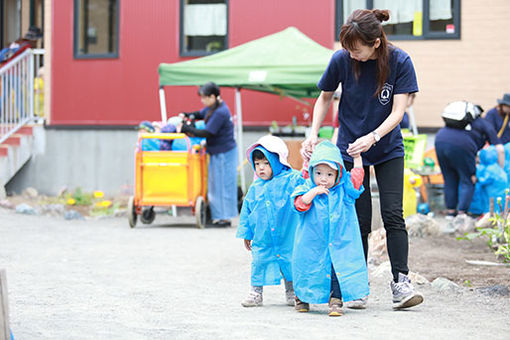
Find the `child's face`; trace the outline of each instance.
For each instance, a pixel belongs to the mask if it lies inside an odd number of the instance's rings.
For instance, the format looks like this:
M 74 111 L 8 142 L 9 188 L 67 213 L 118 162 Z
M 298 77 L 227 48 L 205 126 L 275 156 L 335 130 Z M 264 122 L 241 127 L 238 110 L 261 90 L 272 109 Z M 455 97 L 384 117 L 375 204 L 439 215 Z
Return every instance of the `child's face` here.
M 333 169 L 325 164 L 320 164 L 315 166 L 313 170 L 313 177 L 315 185 L 326 187 L 324 188 L 330 189 L 335 183 L 337 176 L 338 171 Z
M 268 180 L 271 179 L 273 174 L 271 166 L 269 162 L 266 158 L 262 158 L 264 159 L 258 159 L 254 160 L 255 169 L 256 175 L 260 178 L 264 180 Z

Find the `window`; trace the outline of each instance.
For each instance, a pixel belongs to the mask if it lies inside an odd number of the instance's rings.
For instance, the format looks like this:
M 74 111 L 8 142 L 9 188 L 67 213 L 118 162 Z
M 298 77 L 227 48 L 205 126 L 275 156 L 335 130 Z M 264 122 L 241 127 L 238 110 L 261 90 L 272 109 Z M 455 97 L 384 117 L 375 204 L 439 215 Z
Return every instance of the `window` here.
M 118 35 L 119 0 L 74 0 L 74 54 L 75 58 L 118 58 Z
M 180 41 L 180 52 L 181 56 L 201 56 L 211 54 L 228 48 L 228 0 L 181 0 Z
M 385 32 L 390 40 L 406 40 L 413 39 L 417 40 L 434 39 L 460 39 L 460 0 L 336 0 L 336 24 L 335 37 L 338 41 L 341 26 L 355 9 L 366 8 L 370 9 L 375 8 L 390 10 L 390 20 L 383 23 Z

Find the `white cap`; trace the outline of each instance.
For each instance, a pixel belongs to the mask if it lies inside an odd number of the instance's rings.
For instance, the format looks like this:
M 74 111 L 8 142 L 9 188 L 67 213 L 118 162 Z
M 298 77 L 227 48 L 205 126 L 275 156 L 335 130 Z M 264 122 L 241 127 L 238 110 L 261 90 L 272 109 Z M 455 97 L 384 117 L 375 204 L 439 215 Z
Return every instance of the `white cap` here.
M 320 164 L 324 164 L 328 166 L 334 170 L 337 170 L 338 172 L 338 165 L 336 163 L 328 161 L 321 161 L 316 164 L 315 165 L 314 167 Z

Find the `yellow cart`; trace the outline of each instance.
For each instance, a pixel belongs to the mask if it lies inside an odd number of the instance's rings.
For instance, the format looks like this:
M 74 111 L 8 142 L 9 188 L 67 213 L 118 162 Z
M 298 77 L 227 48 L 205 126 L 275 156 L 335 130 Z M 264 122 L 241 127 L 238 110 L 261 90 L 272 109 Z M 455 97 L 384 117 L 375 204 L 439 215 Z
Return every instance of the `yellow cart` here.
M 207 207 L 206 195 L 207 191 L 207 163 L 208 159 L 204 145 L 191 145 L 190 140 L 185 134 L 177 133 L 141 133 L 138 138 L 137 147 L 135 151 L 135 195 L 129 198 L 128 209 L 129 224 L 132 229 L 136 226 L 137 216 L 141 215 L 142 224 L 151 224 L 155 218 L 154 207 L 191 207 L 196 219 L 196 223 L 199 228 L 204 228 L 206 223 Z M 181 151 L 142 151 L 142 141 L 153 138 L 164 140 L 186 139 L 187 145 L 187 150 Z

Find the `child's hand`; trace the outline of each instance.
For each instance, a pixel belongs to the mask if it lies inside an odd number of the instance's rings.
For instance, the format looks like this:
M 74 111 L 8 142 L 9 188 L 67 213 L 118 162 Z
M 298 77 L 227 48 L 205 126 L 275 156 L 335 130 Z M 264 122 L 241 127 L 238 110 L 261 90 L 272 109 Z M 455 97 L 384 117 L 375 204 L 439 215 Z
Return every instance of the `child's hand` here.
M 249 251 L 251 251 L 251 244 L 252 240 L 250 240 L 244 239 L 244 244 L 245 248 Z
M 329 189 L 320 185 L 319 185 L 315 187 L 311 190 L 315 190 L 316 195 L 326 194 L 327 196 L 329 193 Z

